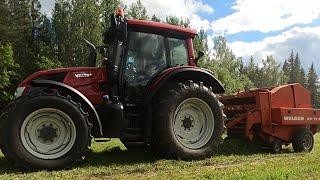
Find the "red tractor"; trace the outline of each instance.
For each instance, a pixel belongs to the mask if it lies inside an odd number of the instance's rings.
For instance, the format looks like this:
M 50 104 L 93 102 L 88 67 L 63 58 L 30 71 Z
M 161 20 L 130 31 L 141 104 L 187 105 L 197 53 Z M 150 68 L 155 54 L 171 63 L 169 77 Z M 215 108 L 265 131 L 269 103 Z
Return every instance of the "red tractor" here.
M 198 53 L 198 57 L 194 57 L 192 40 L 196 34 L 196 31 L 162 23 L 139 20 L 127 20 L 119 13 L 111 17 L 111 26 L 105 36 L 105 45 L 96 47 L 87 41 L 91 49 L 89 56 L 89 67 L 63 68 L 37 72 L 26 78 L 18 87 L 15 94 L 16 99 L 5 108 L 1 116 L 1 149 L 5 156 L 24 168 L 31 169 L 55 169 L 62 168 L 84 158 L 90 147 L 92 137 L 98 141 L 102 138 L 119 138 L 128 148 L 139 145 L 149 146 L 156 155 L 167 158 L 192 159 L 204 158 L 212 155 L 220 142 L 224 127 L 224 119 L 223 106 L 217 98 L 216 94 L 224 93 L 224 89 L 220 82 L 208 70 L 196 67 L 197 61 L 204 53 Z M 102 63 L 96 62 L 98 52 L 104 57 Z

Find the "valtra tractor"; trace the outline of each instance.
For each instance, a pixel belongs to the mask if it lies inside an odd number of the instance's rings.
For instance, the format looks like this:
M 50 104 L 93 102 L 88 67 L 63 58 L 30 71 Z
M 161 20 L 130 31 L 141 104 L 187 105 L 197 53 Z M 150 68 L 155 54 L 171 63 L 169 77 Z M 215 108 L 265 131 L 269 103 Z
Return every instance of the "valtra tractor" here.
M 127 148 L 140 145 L 150 147 L 156 155 L 167 158 L 190 159 L 197 159 L 211 156 L 221 141 L 224 128 L 224 119 L 223 106 L 219 101 L 216 94 L 224 93 L 224 89 L 220 82 L 208 70 L 196 67 L 197 61 L 204 55 L 200 51 L 195 58 L 192 41 L 197 31 L 161 23 L 139 20 L 130 20 L 124 19 L 123 10 L 119 10 L 111 17 L 111 28 L 105 33 L 104 46 L 95 46 L 86 40 L 90 49 L 88 67 L 63 68 L 37 72 L 28 77 L 20 83 L 15 94 L 15 100 L 2 111 L 0 128 L 1 138 L 0 144 L 3 154 L 22 168 L 31 169 L 56 169 L 63 168 L 78 160 L 84 159 L 90 147 L 92 138 L 97 141 L 106 140 L 105 138 L 119 138 Z M 97 62 L 97 57 L 100 53 L 103 58 L 102 62 Z

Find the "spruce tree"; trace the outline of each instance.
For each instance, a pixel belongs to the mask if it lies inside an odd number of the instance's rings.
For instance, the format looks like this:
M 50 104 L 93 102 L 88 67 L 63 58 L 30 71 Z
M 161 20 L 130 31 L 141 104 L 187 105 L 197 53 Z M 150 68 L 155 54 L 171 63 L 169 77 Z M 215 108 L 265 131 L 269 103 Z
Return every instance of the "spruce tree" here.
M 11 41 L 10 37 L 11 33 L 10 28 L 11 28 L 10 21 L 10 7 L 8 2 L 4 0 L 1 0 L 0 3 L 0 42 L 6 42 Z
M 319 105 L 320 105 L 318 101 L 319 99 L 319 95 L 318 88 L 319 90 L 318 80 L 318 76 L 315 71 L 313 63 L 312 64 L 308 72 L 307 77 L 307 83 L 306 81 L 307 88 L 311 93 L 311 98 L 313 107 L 319 107 Z
M 259 85 L 258 70 L 258 66 L 257 66 L 253 57 L 254 56 L 251 56 L 249 61 L 248 65 L 244 67 L 244 69 L 243 73 L 247 75 L 249 79 L 253 82 L 256 87 L 260 86 Z
M 297 82 L 303 85 L 305 85 L 306 80 L 305 79 L 305 72 L 303 68 L 301 67 L 301 63 L 300 58 L 298 53 L 296 53 L 296 55 L 294 59 L 294 72 L 293 72 L 296 76 L 295 82 Z
M 282 69 L 282 70 L 287 77 L 290 78 L 291 76 L 291 67 L 287 59 L 286 59 L 283 64 Z M 289 80 L 290 82 L 290 79 Z
M 304 70 L 301 66 L 300 58 L 298 53 L 297 52 L 295 56 L 293 51 L 294 50 L 292 50 L 289 57 L 284 63 L 282 68 L 286 76 L 287 75 L 289 78 L 289 83 L 299 83 L 303 85 L 307 84 L 306 83 L 305 74 Z
M 160 18 L 158 18 L 154 13 L 151 19 L 151 21 L 157 22 L 161 22 Z
M 130 18 L 144 20 L 146 20 L 150 18 L 148 17 L 146 7 L 142 4 L 141 0 L 137 0 L 136 2 L 131 4 L 127 14 L 129 17 Z

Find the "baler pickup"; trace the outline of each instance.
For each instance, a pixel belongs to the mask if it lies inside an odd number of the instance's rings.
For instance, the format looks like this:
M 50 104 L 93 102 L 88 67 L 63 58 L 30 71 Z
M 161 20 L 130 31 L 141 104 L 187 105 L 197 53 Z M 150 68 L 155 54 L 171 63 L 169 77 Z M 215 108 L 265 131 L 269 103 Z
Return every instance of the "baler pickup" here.
M 320 109 L 312 109 L 311 96 L 309 91 L 299 84 L 290 84 L 281 86 L 256 89 L 245 92 L 240 92 L 235 95 L 221 97 L 221 101 L 225 106 L 224 111 L 228 118 L 225 124 L 227 128 L 228 136 L 239 138 L 245 138 L 251 141 L 255 138 L 258 138 L 268 145 L 271 145 L 275 151 L 281 150 L 282 143 L 288 145 L 293 142 L 294 151 L 308 151 L 312 149 L 313 145 L 313 135 L 317 132 L 317 128 L 320 123 Z

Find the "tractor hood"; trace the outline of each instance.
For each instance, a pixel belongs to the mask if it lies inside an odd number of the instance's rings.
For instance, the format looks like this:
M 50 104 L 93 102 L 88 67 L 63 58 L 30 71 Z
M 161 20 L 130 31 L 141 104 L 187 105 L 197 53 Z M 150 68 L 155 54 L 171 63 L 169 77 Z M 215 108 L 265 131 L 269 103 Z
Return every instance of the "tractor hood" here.
M 17 90 L 15 94 L 16 97 L 22 94 L 25 89 L 28 89 L 30 82 L 34 80 L 50 80 L 60 82 L 75 88 L 86 86 L 93 84 L 99 84 L 107 81 L 107 74 L 105 68 L 91 67 L 74 67 L 70 68 L 61 68 L 36 72 L 28 77 L 20 84 L 19 85 Z

